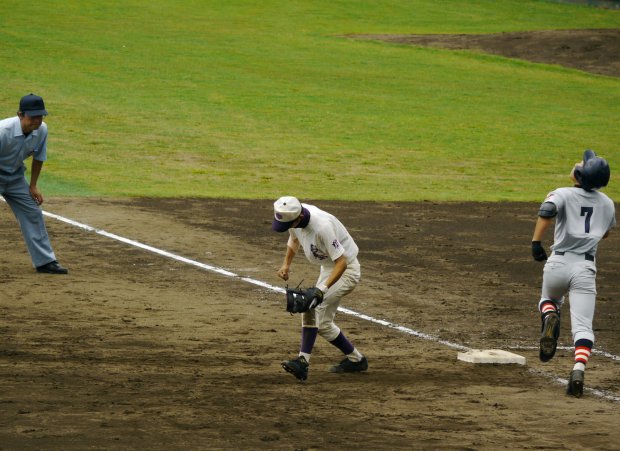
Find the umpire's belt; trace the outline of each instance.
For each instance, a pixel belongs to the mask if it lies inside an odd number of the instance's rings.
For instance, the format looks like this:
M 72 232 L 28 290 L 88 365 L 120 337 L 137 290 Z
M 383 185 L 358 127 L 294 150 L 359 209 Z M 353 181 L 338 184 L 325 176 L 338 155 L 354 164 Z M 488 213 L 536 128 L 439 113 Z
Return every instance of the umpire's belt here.
M 596 260 L 595 259 L 595 257 L 593 255 L 586 253 L 582 255 L 584 255 L 585 260 L 592 261 Z M 559 255 L 565 255 L 565 252 L 561 251 L 554 251 L 554 254 Z

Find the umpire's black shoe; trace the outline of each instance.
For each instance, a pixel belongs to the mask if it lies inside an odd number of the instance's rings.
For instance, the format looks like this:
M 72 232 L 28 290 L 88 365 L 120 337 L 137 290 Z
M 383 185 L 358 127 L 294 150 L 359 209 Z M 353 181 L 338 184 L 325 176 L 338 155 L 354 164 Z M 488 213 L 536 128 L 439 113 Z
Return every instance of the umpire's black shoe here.
M 281 362 L 283 369 L 292 374 L 298 379 L 302 381 L 306 380 L 308 376 L 308 370 L 309 364 L 303 356 L 300 356 L 296 359 Z
M 68 274 L 68 270 L 60 265 L 57 261 L 53 261 L 51 262 L 41 266 L 36 267 L 37 272 L 41 273 L 58 274 Z
M 540 341 L 540 348 L 539 357 L 542 362 L 546 362 L 552 359 L 556 351 L 558 338 L 560 333 L 560 315 L 556 312 L 548 312 L 542 319 L 542 329 Z
M 330 367 L 329 371 L 333 373 L 356 372 L 360 372 L 368 370 L 368 362 L 365 356 L 358 362 L 354 362 L 346 358 L 337 365 Z
M 581 370 L 573 370 L 570 374 L 568 383 L 567 388 L 567 394 L 574 396 L 578 398 L 582 396 L 583 392 L 585 372 Z

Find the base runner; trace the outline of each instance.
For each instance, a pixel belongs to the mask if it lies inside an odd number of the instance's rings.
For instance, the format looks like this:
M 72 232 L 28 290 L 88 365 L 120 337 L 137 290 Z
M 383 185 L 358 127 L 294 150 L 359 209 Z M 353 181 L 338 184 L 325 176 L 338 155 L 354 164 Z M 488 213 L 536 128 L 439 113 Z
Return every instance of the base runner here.
M 595 309 L 596 289 L 596 254 L 599 241 L 607 237 L 611 229 L 616 224 L 614 203 L 610 198 L 597 190 L 607 185 L 610 177 L 610 169 L 606 160 L 597 156 L 592 150 L 585 150 L 583 160 L 575 165 L 570 175 L 575 187 L 558 188 L 549 193 L 540 207 L 532 241 L 532 257 L 538 261 L 546 261 L 544 268 L 541 299 L 539 303 L 542 325 L 539 355 L 541 361 L 546 362 L 552 359 L 555 353 L 560 330 L 560 316 L 565 294 L 569 295 L 572 334 L 574 345 L 574 366 L 569 376 L 567 394 L 582 397 L 585 375 L 585 369 L 591 353 L 595 339 L 592 326 Z M 552 255 L 548 258 L 541 241 L 545 232 L 555 219 L 554 243 L 551 247 Z

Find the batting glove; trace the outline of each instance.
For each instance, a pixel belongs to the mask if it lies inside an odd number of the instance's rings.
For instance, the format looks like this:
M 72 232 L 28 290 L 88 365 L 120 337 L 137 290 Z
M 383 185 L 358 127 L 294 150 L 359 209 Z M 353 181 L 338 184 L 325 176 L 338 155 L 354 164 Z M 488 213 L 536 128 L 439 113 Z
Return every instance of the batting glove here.
M 537 261 L 544 261 L 548 258 L 547 254 L 540 241 L 532 241 L 532 257 Z

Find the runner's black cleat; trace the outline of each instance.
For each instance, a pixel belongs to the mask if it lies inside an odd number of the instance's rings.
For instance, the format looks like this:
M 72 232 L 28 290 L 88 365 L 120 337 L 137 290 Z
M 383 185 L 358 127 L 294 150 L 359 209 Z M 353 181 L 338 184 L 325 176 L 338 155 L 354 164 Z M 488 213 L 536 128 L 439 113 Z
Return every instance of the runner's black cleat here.
M 568 383 L 567 388 L 567 394 L 580 398 L 583 393 L 585 372 L 581 370 L 573 370 L 570 374 Z
M 540 341 L 540 348 L 539 357 L 542 362 L 547 362 L 552 359 L 556 351 L 558 338 L 560 333 L 560 318 L 558 312 L 549 312 L 542 318 L 542 329 Z

